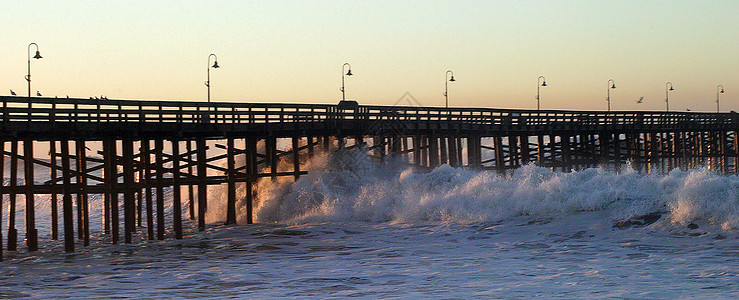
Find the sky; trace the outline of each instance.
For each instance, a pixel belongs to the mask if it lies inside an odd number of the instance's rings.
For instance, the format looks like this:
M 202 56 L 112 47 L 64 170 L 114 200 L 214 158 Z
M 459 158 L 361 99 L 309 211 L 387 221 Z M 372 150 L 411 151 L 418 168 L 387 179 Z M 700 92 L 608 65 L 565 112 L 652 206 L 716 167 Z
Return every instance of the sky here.
M 206 101 L 207 93 L 205 82 L 209 53 L 217 54 L 220 69 L 211 69 L 211 93 L 213 101 L 236 102 L 335 103 L 340 99 L 342 64 L 351 63 L 353 76 L 346 78 L 346 97 L 366 105 L 394 105 L 408 92 L 423 106 L 444 106 L 445 71 L 453 70 L 456 81 L 449 83 L 449 106 L 536 109 L 537 78 L 544 75 L 548 85 L 541 88 L 541 109 L 605 110 L 608 79 L 614 79 L 617 88 L 611 91 L 612 110 L 665 110 L 665 82 L 672 82 L 674 89 L 669 95 L 671 110 L 715 111 L 717 86 L 722 84 L 721 111 L 739 110 L 739 1 L 598 1 L 434 1 L 57 1 L 0 1 L 0 95 L 9 95 L 10 88 L 20 95 L 27 95 L 26 73 L 29 42 L 37 43 L 43 59 L 31 61 L 32 89 L 48 96 L 92 97 L 104 95 L 111 99 Z

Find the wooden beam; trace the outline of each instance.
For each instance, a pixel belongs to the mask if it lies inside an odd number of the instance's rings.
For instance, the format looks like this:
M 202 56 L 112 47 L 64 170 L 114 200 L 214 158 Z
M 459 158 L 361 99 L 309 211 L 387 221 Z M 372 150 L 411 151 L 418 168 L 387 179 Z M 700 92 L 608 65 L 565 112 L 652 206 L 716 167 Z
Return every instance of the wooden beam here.
M 65 252 L 74 252 L 75 248 L 74 239 L 73 216 L 73 208 L 71 184 L 71 180 L 69 175 L 70 171 L 69 140 L 61 140 L 60 144 L 62 167 L 62 172 L 64 192 L 62 201 L 63 205 L 64 232 L 65 246 Z
M 171 142 L 171 146 L 173 158 L 172 162 L 173 190 L 172 194 L 173 202 L 173 226 L 175 234 L 175 239 L 182 239 L 183 235 L 182 221 L 181 200 L 180 169 L 179 165 L 180 161 L 179 148 L 180 141 L 174 138 Z

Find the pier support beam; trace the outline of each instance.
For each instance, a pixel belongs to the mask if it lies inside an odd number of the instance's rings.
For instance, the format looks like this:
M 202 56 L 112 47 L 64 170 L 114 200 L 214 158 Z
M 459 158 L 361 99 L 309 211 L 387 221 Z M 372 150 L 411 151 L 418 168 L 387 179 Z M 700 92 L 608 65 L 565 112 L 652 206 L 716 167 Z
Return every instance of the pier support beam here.
M 125 243 L 132 243 L 133 239 L 133 234 L 135 231 L 135 198 L 134 175 L 134 141 L 130 139 L 126 139 L 122 141 L 123 161 L 124 194 L 124 225 L 125 229 L 124 235 Z
M 25 178 L 24 183 L 26 187 L 25 202 L 26 243 L 29 251 L 38 251 L 38 234 L 35 225 L 35 205 L 34 184 L 33 140 L 27 139 L 24 142 L 24 172 Z
M 16 207 L 18 164 L 18 157 L 19 153 L 18 148 L 18 141 L 16 140 L 11 141 L 10 177 L 9 209 L 8 220 L 8 243 L 7 247 L 8 251 L 17 251 L 17 230 L 15 225 L 16 215 Z
M 103 143 L 104 177 L 106 188 L 106 192 L 105 196 L 107 204 L 106 210 L 109 210 L 109 217 L 111 241 L 113 244 L 117 244 L 119 240 L 119 219 L 118 198 L 118 194 L 117 190 L 118 186 L 117 168 L 116 161 L 116 140 L 104 140 Z
M 171 141 L 172 157 L 172 171 L 173 185 L 172 189 L 173 213 L 173 226 L 176 239 L 181 239 L 183 236 L 181 203 L 181 188 L 180 179 L 181 175 L 180 168 L 180 154 L 179 147 L 180 141 L 176 139 Z
M 51 232 L 51 236 L 52 240 L 58 240 L 58 195 L 56 190 L 57 186 L 57 175 L 58 171 L 56 147 L 56 142 L 52 140 L 49 145 L 50 161 L 51 165 L 50 170 L 50 176 L 51 182 L 52 192 L 50 196 L 50 204 Z M 0 166 L 0 170 L 5 167 Z M 4 178 L 1 174 L 0 178 Z M 2 197 L 0 194 L 0 198 Z
M 143 163 L 143 182 L 145 186 L 144 188 L 147 224 L 147 240 L 154 240 L 154 225 L 153 192 L 152 186 L 154 180 L 151 175 L 151 159 L 150 140 L 141 140 L 141 160 Z
M 234 139 L 229 137 L 227 140 L 227 170 L 226 174 L 227 178 L 227 212 L 226 225 L 236 224 L 236 184 L 235 179 L 236 174 L 235 167 L 235 159 L 236 153 L 234 145 Z
M 206 141 L 203 137 L 196 140 L 197 162 L 198 192 L 198 230 L 201 231 L 205 230 L 205 216 L 207 209 L 207 171 L 207 167 L 206 163 L 207 159 L 206 154 Z
M 163 158 L 163 139 L 157 139 L 155 142 L 156 177 L 156 181 L 157 195 L 156 199 L 157 231 L 157 240 L 163 240 L 165 236 L 165 227 L 164 204 L 164 174 L 165 172 Z
M 69 143 L 67 140 L 61 140 L 60 145 L 62 168 L 63 188 L 64 192 L 62 201 L 63 203 L 63 209 L 65 249 L 66 252 L 74 252 L 75 248 L 74 238 L 73 217 L 73 209 L 71 185 L 71 177 L 72 175 L 70 166 Z
M 5 179 L 5 171 L 4 173 L 5 167 L 5 141 L 0 139 L 0 188 L 4 188 L 5 184 L 4 185 Z M 0 261 L 3 261 L 3 238 L 2 231 L 4 203 L 4 194 L 0 190 Z

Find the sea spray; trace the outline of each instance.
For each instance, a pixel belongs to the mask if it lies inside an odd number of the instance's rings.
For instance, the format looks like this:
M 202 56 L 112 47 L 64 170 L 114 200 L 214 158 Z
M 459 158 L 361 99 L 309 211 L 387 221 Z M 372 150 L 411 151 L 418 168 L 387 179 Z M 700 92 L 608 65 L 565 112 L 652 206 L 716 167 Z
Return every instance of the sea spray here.
M 501 176 L 497 172 L 465 169 L 443 165 L 428 172 L 418 172 L 404 162 L 387 159 L 381 165 L 368 155 L 368 149 L 354 148 L 346 151 L 319 154 L 300 167 L 309 172 L 296 182 L 292 177 L 279 177 L 274 180 L 262 179 L 257 186 L 258 193 L 255 205 L 255 221 L 295 224 L 350 220 L 404 223 L 423 222 L 453 222 L 466 224 L 480 222 L 492 222 L 523 215 L 538 219 L 563 218 L 582 211 L 608 211 L 611 222 L 657 212 L 665 214 L 670 222 L 683 225 L 693 222 L 705 222 L 719 226 L 725 230 L 732 230 L 739 227 L 739 177 L 718 175 L 704 168 L 686 171 L 674 170 L 666 175 L 643 175 L 625 165 L 620 172 L 599 167 L 566 173 L 558 172 L 531 164 L 521 167 L 508 176 Z M 241 222 L 245 210 L 240 200 Z M 281 166 L 293 163 L 283 160 Z M 238 191 L 246 190 L 241 186 Z

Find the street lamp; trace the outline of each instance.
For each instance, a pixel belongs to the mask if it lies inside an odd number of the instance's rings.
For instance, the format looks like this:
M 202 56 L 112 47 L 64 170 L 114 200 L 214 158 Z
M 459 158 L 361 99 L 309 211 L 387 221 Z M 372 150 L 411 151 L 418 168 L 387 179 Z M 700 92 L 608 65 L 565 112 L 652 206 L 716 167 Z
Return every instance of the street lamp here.
M 667 82 L 666 85 L 666 89 L 665 87 L 666 93 L 666 100 L 665 98 L 666 104 L 666 111 L 670 112 L 669 111 L 669 91 L 673 91 L 674 90 L 673 85 L 671 82 Z M 669 85 L 669 90 L 668 88 Z
M 351 76 L 353 75 L 351 71 L 351 66 L 348 62 L 342 65 L 342 85 L 340 91 L 341 89 L 342 95 L 342 101 L 345 101 L 345 76 Z M 348 65 L 348 70 L 345 74 L 344 71 L 345 67 L 347 67 Z
M 537 98 L 536 96 L 537 102 L 537 110 L 540 110 L 540 87 L 546 87 L 547 85 L 546 81 L 544 76 L 539 76 L 537 80 Z M 541 82 L 541 84 L 538 83 Z
M 722 94 L 724 93 L 724 89 L 722 85 L 719 84 L 717 87 L 717 101 L 716 99 L 717 107 L 717 114 L 719 111 L 719 106 L 720 94 Z
M 452 70 L 447 70 L 445 74 L 445 90 L 444 94 L 445 98 L 445 108 L 448 108 L 448 82 L 452 82 L 456 81 L 454 78 Z M 451 74 L 451 77 L 448 76 Z M 446 79 L 449 78 L 448 80 Z
M 612 79 L 609 79 L 607 87 L 607 95 L 608 109 L 609 113 L 611 108 L 610 97 L 610 90 L 616 88 L 615 83 L 616 82 Z
M 210 75 L 210 68 L 217 68 L 221 67 L 218 64 L 217 60 L 217 56 L 214 54 L 210 54 L 208 58 L 207 71 L 207 81 L 205 81 L 205 85 L 207 86 L 207 98 L 209 104 L 210 102 Z M 214 62 L 212 66 L 211 67 L 210 60 L 211 57 L 215 57 Z
M 28 47 L 28 73 L 25 78 L 27 80 L 28 84 L 28 96 L 30 99 L 31 95 L 31 77 L 30 72 L 31 58 L 30 54 L 32 45 L 36 47 L 36 51 L 35 56 L 32 57 L 36 59 L 41 59 L 42 57 L 40 54 L 38 46 L 36 43 L 30 43 Z M 29 104 L 30 106 L 30 101 Z

